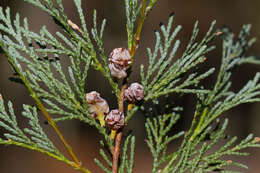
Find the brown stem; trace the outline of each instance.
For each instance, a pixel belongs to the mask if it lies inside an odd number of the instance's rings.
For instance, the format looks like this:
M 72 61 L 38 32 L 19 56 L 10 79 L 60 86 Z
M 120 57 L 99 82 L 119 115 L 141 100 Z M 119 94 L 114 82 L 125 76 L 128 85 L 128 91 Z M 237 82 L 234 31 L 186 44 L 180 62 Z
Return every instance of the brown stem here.
M 118 169 L 118 162 L 120 151 L 120 146 L 123 134 L 123 129 L 119 129 L 121 130 L 117 132 L 119 133 L 116 135 L 115 146 L 116 147 L 112 148 L 111 152 L 113 155 L 112 172 L 113 173 L 117 173 Z M 124 112 L 124 94 L 125 90 L 127 87 L 127 80 L 124 80 L 119 99 L 119 104 L 118 102 L 119 110 L 120 112 Z
M 120 151 L 120 146 L 123 134 L 123 131 L 122 130 L 117 134 L 116 139 L 115 148 L 113 152 L 113 158 L 112 169 L 112 173 L 117 173 L 118 169 L 118 162 Z
M 119 110 L 120 112 L 124 112 L 124 96 L 125 90 L 127 87 L 127 80 L 124 80 L 123 85 L 121 89 L 120 97 L 119 98 L 119 102 L 118 107 L 119 105 Z
M 134 60 L 134 56 L 139 43 L 140 37 L 140 35 L 142 30 L 146 15 L 146 10 L 145 12 L 146 6 L 146 4 L 147 0 L 143 0 L 142 9 L 140 18 L 134 38 L 133 45 L 130 51 L 130 54 L 133 60 Z M 123 133 L 123 129 L 120 129 L 120 130 L 116 136 L 115 145 L 115 147 L 111 149 L 111 152 L 113 156 L 112 169 L 112 173 L 117 173 L 118 171 L 118 162 L 120 151 L 120 146 L 122 139 Z M 120 94 L 120 96 L 118 102 L 119 110 L 120 112 L 124 112 L 124 94 L 125 90 L 127 87 L 127 83 L 129 75 L 128 73 L 128 76 L 124 79 Z

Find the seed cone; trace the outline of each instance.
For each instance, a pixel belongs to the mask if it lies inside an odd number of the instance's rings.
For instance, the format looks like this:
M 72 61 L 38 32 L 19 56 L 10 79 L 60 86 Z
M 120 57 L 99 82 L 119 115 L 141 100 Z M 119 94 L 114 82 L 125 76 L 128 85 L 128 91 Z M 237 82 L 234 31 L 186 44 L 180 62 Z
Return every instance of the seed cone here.
M 95 91 L 93 91 L 91 92 L 86 94 L 86 101 L 88 105 L 89 109 L 89 110 L 92 116 L 100 121 L 101 126 L 105 126 L 105 123 L 104 118 L 109 112 L 109 107 L 106 101 L 102 98 L 101 98 L 99 93 Z
M 112 76 L 117 78 L 120 79 L 125 78 L 127 75 L 126 70 L 129 69 L 130 66 L 132 62 L 132 60 L 131 56 L 129 52 L 126 48 L 115 48 L 111 53 L 108 60 L 109 60 L 109 68 Z
M 105 119 L 107 126 L 111 128 L 112 130 L 116 130 L 120 129 L 124 127 L 124 118 L 125 120 L 123 112 L 118 111 L 120 110 L 114 109 L 116 110 L 113 110 L 107 115 Z
M 132 103 L 134 103 L 143 99 L 144 97 L 144 90 L 142 85 L 138 83 L 132 83 L 125 91 L 125 100 L 127 100 Z

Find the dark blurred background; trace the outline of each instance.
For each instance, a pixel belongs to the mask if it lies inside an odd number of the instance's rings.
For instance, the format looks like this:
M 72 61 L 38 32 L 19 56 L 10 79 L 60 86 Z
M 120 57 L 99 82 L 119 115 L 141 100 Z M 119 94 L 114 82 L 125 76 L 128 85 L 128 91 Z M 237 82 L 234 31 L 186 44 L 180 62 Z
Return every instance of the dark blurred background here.
M 144 26 L 143 32 L 139 48 L 136 55 L 137 62 L 134 67 L 132 81 L 140 81 L 138 65 L 147 63 L 146 47 L 153 47 L 154 41 L 154 29 L 159 29 L 159 23 L 162 22 L 166 23 L 169 15 L 172 11 L 176 14 L 175 19 L 175 27 L 178 23 L 184 27 L 178 37 L 181 41 L 183 46 L 178 52 L 180 55 L 191 34 L 193 25 L 196 20 L 199 20 L 200 37 L 206 32 L 212 20 L 216 19 L 218 28 L 226 25 L 231 28 L 233 32 L 237 34 L 243 24 L 251 23 L 253 25 L 251 33 L 252 37 L 260 38 L 260 0 L 195 0 L 160 0 L 150 14 Z M 45 173 L 47 172 L 52 173 L 56 172 L 71 173 L 77 172 L 64 164 L 42 154 L 24 149 L 15 147 L 6 147 L 0 146 L 0 165 L 1 173 Z M 91 0 L 83 0 L 83 8 L 85 12 L 88 25 L 91 27 L 93 10 L 97 9 L 99 22 L 103 18 L 107 18 L 107 24 L 104 39 L 106 52 L 107 56 L 111 50 L 116 47 L 127 47 L 125 28 L 124 0 L 99 0 L 95 1 Z M 96 131 L 87 125 L 74 121 L 60 123 L 59 126 L 83 164 L 95 173 L 101 172 L 94 162 L 92 158 L 96 157 L 100 158 L 98 154 L 100 145 L 98 141 L 103 138 Z M 236 135 L 241 139 L 246 137 L 250 132 L 260 137 L 260 111 L 259 104 L 242 105 L 226 113 L 222 117 L 228 117 L 230 121 L 227 133 L 231 136 Z M 12 100 L 16 109 L 17 115 L 19 115 L 23 103 L 33 103 L 26 90 L 23 86 L 9 81 L 8 78 L 13 74 L 9 65 L 8 65 L 6 56 L 0 55 L 0 92 L 3 96 L 5 100 Z M 54 32 L 59 29 L 48 16 L 37 8 L 25 3 L 21 0 L 0 0 L 0 6 L 5 7 L 10 6 L 13 16 L 17 11 L 24 17 L 28 17 L 31 30 L 38 32 L 44 24 L 50 31 Z M 143 126 L 144 120 L 143 116 L 139 112 L 130 122 L 128 129 L 132 129 L 137 138 L 136 147 L 136 158 L 135 172 L 142 173 L 147 173 L 151 172 L 151 155 L 144 142 L 145 135 Z M 116 108 L 115 98 L 112 98 L 107 83 L 101 75 L 92 70 L 87 85 L 87 91 L 96 90 L 100 92 L 102 96 L 108 100 L 112 108 Z M 236 91 L 244 85 L 248 79 L 253 78 L 254 74 L 260 70 L 259 66 L 246 65 L 234 71 L 233 78 L 233 89 Z M 193 111 L 195 106 L 194 97 L 190 96 L 186 96 L 177 101 L 185 108 L 176 130 L 184 130 L 189 127 Z M 242 172 L 253 173 L 258 173 L 260 168 L 260 149 L 249 149 L 250 156 L 245 158 L 241 157 L 234 158 L 235 161 L 241 161 L 249 166 L 249 170 L 239 169 L 235 169 Z M 221 57 L 221 43 L 219 39 L 216 42 L 218 48 L 209 54 L 204 68 L 219 65 Z M 69 17 L 76 23 L 79 23 L 75 7 L 72 0 L 66 0 L 64 5 Z M 52 130 L 49 125 L 43 125 L 49 135 L 62 150 L 63 147 Z M 250 54 L 260 55 L 260 43 L 259 41 L 249 50 Z M 214 75 L 204 81 L 205 84 L 210 83 L 217 77 Z M 175 150 L 177 146 L 173 144 L 169 150 Z M 20 116 L 22 127 L 26 124 Z M 41 122 L 44 122 L 44 118 L 41 118 Z

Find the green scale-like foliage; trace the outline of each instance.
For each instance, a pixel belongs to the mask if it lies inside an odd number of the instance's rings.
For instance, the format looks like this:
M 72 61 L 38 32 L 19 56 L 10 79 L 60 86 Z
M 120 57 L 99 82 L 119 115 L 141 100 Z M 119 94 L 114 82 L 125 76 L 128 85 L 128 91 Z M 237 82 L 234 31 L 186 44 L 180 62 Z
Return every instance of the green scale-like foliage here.
M 35 93 L 46 105 L 48 112 L 58 117 L 53 120 L 58 121 L 73 119 L 78 119 L 89 124 L 96 126 L 102 134 L 104 134 L 107 139 L 109 138 L 105 131 L 89 114 L 85 100 L 85 89 L 87 74 L 91 64 L 96 69 L 102 71 L 106 69 L 106 75 L 113 84 L 116 94 L 118 89 L 110 76 L 107 68 L 101 70 L 99 69 L 101 65 L 96 58 L 97 57 L 90 39 L 83 39 L 67 25 L 63 26 L 64 30 L 64 33 L 58 32 L 54 35 L 49 32 L 44 25 L 38 34 L 29 30 L 28 23 L 26 17 L 23 21 L 23 26 L 20 22 L 20 18 L 18 13 L 13 23 L 11 20 L 9 7 L 4 11 L 0 7 L 0 19 L 4 24 L 0 24 L 0 28 L 2 32 L 0 36 L 2 46 L 8 53 L 9 61 L 14 68 L 16 72 L 19 71 L 28 82 Z M 100 49 L 101 58 L 103 59 L 105 66 L 107 66 L 107 58 L 104 54 L 104 50 L 102 44 L 102 38 L 105 25 L 105 19 L 102 24 L 101 31 L 98 33 L 96 18 L 96 13 L 94 13 L 94 26 L 92 30 L 93 37 Z M 61 23 L 65 23 L 67 19 L 59 16 L 57 11 L 51 12 L 47 9 L 47 5 L 44 9 L 51 13 L 53 18 L 56 15 L 57 20 Z M 83 15 L 80 6 L 82 1 L 75 1 L 75 3 L 79 9 L 79 13 L 82 19 Z M 64 57 L 69 61 L 69 65 L 65 68 L 63 62 Z M 21 69 L 21 65 L 26 65 L 26 70 Z M 83 22 L 82 27 L 84 30 L 86 24 Z M 51 2 L 47 3 L 51 6 Z M 61 8 L 63 6 L 59 3 Z M 22 77 L 19 75 L 18 79 Z M 89 37 L 87 34 L 85 37 Z
M 184 81 L 183 76 L 193 68 L 204 61 L 206 53 L 214 49 L 214 46 L 208 47 L 208 43 L 217 35 L 217 33 L 211 34 L 212 31 L 215 24 L 215 22 L 212 23 L 209 30 L 200 43 L 195 42 L 198 32 L 198 22 L 195 23 L 194 29 L 192 34 L 191 39 L 184 52 L 182 56 L 173 63 L 175 55 L 180 44 L 179 40 L 174 41 L 178 33 L 181 29 L 181 26 L 177 26 L 173 31 L 171 31 L 173 22 L 173 15 L 171 15 L 168 22 L 168 26 L 162 25 L 160 27 L 162 34 L 155 30 L 156 40 L 154 52 L 148 47 L 149 65 L 146 74 L 144 72 L 144 68 L 145 67 L 141 66 L 142 83 L 145 88 L 146 95 L 145 100 L 149 100 L 172 93 L 203 93 L 208 91 L 194 88 L 188 88 L 191 86 L 196 86 L 200 81 L 208 76 L 214 72 L 214 68 L 212 68 L 205 73 L 199 74 L 197 72 L 189 74 L 189 75 Z M 153 76 L 154 72 L 157 75 Z
M 143 101 L 133 105 L 132 109 L 126 110 L 125 125 L 127 125 L 139 109 L 146 115 L 145 127 L 147 135 L 146 143 L 151 152 L 153 163 L 151 167 L 153 173 L 188 172 L 232 172 L 228 166 L 232 165 L 247 168 L 246 165 L 229 160 L 225 160 L 226 156 L 234 155 L 243 156 L 249 155 L 243 149 L 250 147 L 260 147 L 258 138 L 253 138 L 252 134 L 238 143 L 236 137 L 226 139 L 225 131 L 229 120 L 220 121 L 219 117 L 225 112 L 243 103 L 252 103 L 260 101 L 260 72 L 236 93 L 231 90 L 231 75 L 234 68 L 244 64 L 260 64 L 260 60 L 253 56 L 247 56 L 246 50 L 255 42 L 255 38 L 247 40 L 251 26 L 245 24 L 237 38 L 226 28 L 214 31 L 215 21 L 213 21 L 202 39 L 198 41 L 199 23 L 195 22 L 191 38 L 183 52 L 178 52 L 181 42 L 178 38 L 178 34 L 181 30 L 181 25 L 173 27 L 174 15 L 170 14 L 167 25 L 161 24 L 159 30 L 155 32 L 155 42 L 153 48 L 147 48 L 148 63 L 140 66 L 141 83 L 145 94 Z M 101 146 L 100 153 L 102 160 L 94 159 L 95 163 L 106 173 L 112 173 L 114 148 L 116 142 L 110 138 L 110 129 L 102 126 L 90 115 L 85 98 L 85 94 L 88 83 L 87 79 L 89 69 L 92 68 L 101 73 L 111 86 L 112 92 L 119 101 L 120 106 L 120 83 L 110 75 L 108 56 L 105 51 L 103 41 L 103 35 L 106 23 L 105 18 L 100 25 L 97 21 L 97 13 L 94 9 L 92 23 L 93 27 L 89 30 L 86 23 L 81 0 L 74 0 L 80 21 L 78 26 L 71 21 L 65 12 L 62 0 L 24 0 L 27 2 L 38 7 L 47 13 L 62 30 L 55 33 L 50 33 L 44 25 L 39 33 L 31 31 L 27 18 L 21 19 L 18 13 L 13 20 L 9 8 L 4 9 L 0 8 L 0 53 L 5 53 L 14 71 L 14 76 L 9 79 L 24 84 L 35 101 L 37 106 L 24 105 L 21 115 L 28 120 L 28 128 L 20 129 L 11 101 L 6 106 L 0 95 L 0 128 L 5 131 L 0 144 L 14 145 L 38 151 L 65 163 L 77 170 L 87 173 L 91 171 L 67 159 L 55 146 L 45 133 L 38 119 L 38 110 L 42 111 L 50 124 L 58 135 L 55 123 L 67 120 L 75 119 L 94 127 L 103 135 L 104 140 L 100 141 Z M 135 49 L 139 46 L 139 39 L 145 19 L 158 0 L 145 0 L 141 3 L 137 0 L 125 0 L 127 43 L 133 62 L 139 57 Z M 182 95 L 191 93 L 197 97 L 197 103 L 193 120 L 189 129 L 173 134 L 172 130 L 181 117 L 182 109 L 170 100 L 170 94 Z M 217 36 L 223 39 L 222 61 L 215 84 L 212 88 L 202 86 L 200 82 L 215 72 L 215 66 L 201 73 L 196 68 L 202 66 L 211 50 L 216 48 L 212 43 Z M 129 134 L 123 137 L 118 165 L 118 173 L 130 173 L 134 171 L 135 136 Z M 168 153 L 169 146 L 177 137 L 181 144 L 174 152 Z M 166 97 L 167 103 L 160 109 L 165 111 L 155 111 L 155 107 L 161 106 L 159 100 Z M 127 77 L 122 81 L 127 83 L 131 72 L 132 63 Z M 69 152 L 71 147 L 62 140 Z
M 59 151 L 54 145 L 50 139 L 47 136 L 41 127 L 38 118 L 37 108 L 36 107 L 32 107 L 28 105 L 23 105 L 24 111 L 22 112 L 22 116 L 28 119 L 29 121 L 30 128 L 27 128 L 21 129 L 18 125 L 12 102 L 8 101 L 8 109 L 6 110 L 1 94 L 0 97 L 0 127 L 7 131 L 3 134 L 6 139 L 0 139 L 0 143 L 2 144 L 9 145 L 15 145 L 27 148 L 48 154 L 50 156 L 60 160 L 68 161 Z

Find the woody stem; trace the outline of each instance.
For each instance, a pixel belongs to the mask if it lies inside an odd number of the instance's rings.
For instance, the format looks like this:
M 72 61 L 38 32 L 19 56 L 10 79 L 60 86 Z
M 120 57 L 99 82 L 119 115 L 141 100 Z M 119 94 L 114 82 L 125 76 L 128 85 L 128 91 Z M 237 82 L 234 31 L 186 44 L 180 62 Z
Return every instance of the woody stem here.
M 120 129 L 118 132 L 117 136 L 116 134 L 115 146 L 113 152 L 113 158 L 112 169 L 112 173 L 117 173 L 118 169 L 118 162 L 120 151 L 120 146 L 123 134 L 123 129 Z M 124 82 L 124 83 L 121 89 L 119 100 L 119 110 L 120 112 L 124 112 L 124 93 L 127 86 L 127 83 L 125 79 Z
M 146 11 L 146 6 L 147 0 L 143 0 L 141 13 L 136 32 L 134 36 L 133 45 L 129 51 L 132 58 L 134 61 L 134 56 L 139 43 L 141 31 L 142 31 L 143 25 L 147 14 Z M 112 173 L 117 173 L 118 169 L 118 162 L 120 151 L 120 146 L 122 139 L 123 133 L 123 129 L 120 129 L 117 134 L 116 137 L 115 143 L 115 147 L 111 149 L 113 156 L 112 169 Z M 125 90 L 127 87 L 127 83 L 130 73 L 129 73 L 127 77 L 124 79 L 120 94 L 118 102 L 119 110 L 120 112 L 124 112 L 124 94 Z M 133 63 L 132 64 L 133 66 Z M 131 70 L 130 71 L 131 73 Z

